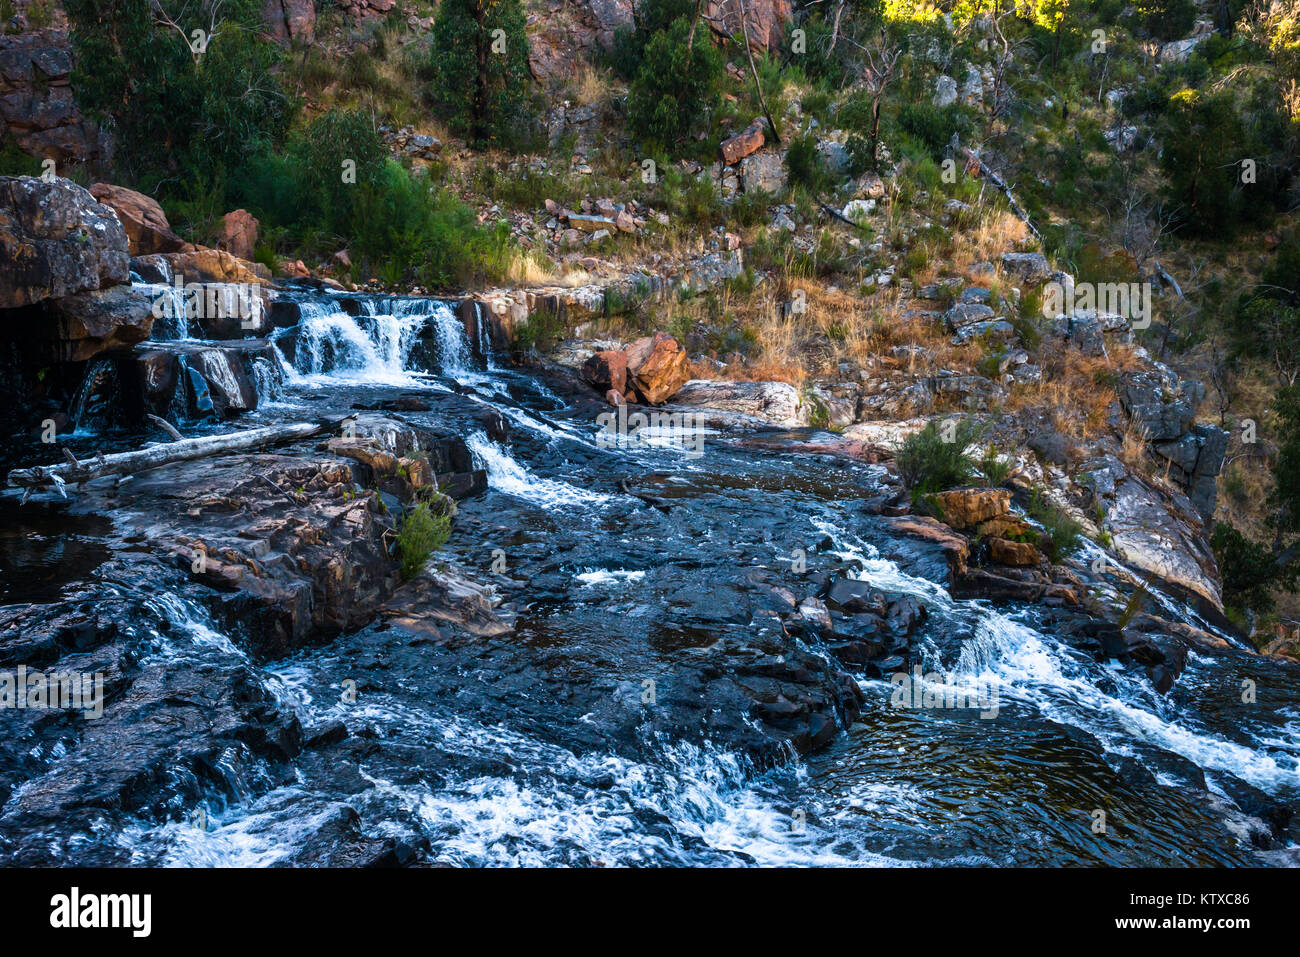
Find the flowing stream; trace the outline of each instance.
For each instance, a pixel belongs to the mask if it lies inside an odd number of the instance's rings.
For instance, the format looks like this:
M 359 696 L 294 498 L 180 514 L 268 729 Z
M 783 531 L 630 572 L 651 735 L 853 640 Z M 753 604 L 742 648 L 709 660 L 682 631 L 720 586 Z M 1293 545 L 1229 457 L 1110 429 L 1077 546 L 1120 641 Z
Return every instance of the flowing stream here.
M 783 450 L 781 434 L 759 449 L 710 435 L 699 457 L 667 447 L 602 448 L 594 422 L 532 375 L 500 367 L 444 302 L 416 299 L 366 299 L 355 315 L 320 297 L 301 302 L 301 324 L 277 341 L 280 370 L 257 375 L 263 402 L 252 423 L 345 409 L 354 401 L 418 395 L 431 409 L 402 414 L 413 426 L 442 424 L 478 407 L 508 421 L 509 439 L 494 438 L 472 420 L 460 428 L 490 484 L 487 494 L 461 502 L 453 537 L 435 559 L 490 585 L 514 633 L 436 649 L 383 621 L 281 660 L 255 664 L 201 607 L 159 587 L 152 599 L 167 629 L 141 624 L 155 660 L 169 667 L 244 667 L 275 702 L 293 709 L 309 732 L 342 721 L 355 744 L 330 760 L 306 750 L 287 776 L 236 750 L 214 757 L 200 810 L 166 821 L 115 817 L 96 832 L 55 824 L 29 840 L 60 842 L 65 863 L 96 859 L 88 847 L 111 847 L 138 864 L 260 866 L 289 861 L 341 819 L 355 820 L 362 834 L 425 846 L 421 861 L 469 865 L 1184 865 L 1294 863 L 1287 840 L 1261 851 L 1258 822 L 1232 806 L 1224 782 L 1242 781 L 1278 802 L 1300 800 L 1300 668 L 1237 651 L 1192 653 L 1172 692 L 1159 696 L 1141 670 L 1100 663 L 1055 635 L 1041 608 L 956 600 L 926 574 L 913 543 L 896 538 L 862 506 L 879 488 L 878 468 Z M 865 699 L 861 716 L 818 753 L 765 768 L 711 740 L 676 740 L 642 724 L 615 738 L 603 734 L 596 685 L 635 688 L 724 639 L 745 640 L 756 626 L 749 575 L 777 575 L 798 598 L 815 590 L 802 577 L 842 569 L 890 597 L 912 596 L 928 613 L 915 640 L 928 670 L 954 673 L 997 690 L 995 718 L 970 708 L 893 708 L 889 681 L 858 676 Z M 672 507 L 650 508 L 618 490 L 624 478 Z M 1258 700 L 1243 702 L 1243 681 L 1255 682 Z M 86 573 L 76 562 L 60 566 L 66 576 Z M 345 693 L 360 675 L 362 688 L 353 701 Z

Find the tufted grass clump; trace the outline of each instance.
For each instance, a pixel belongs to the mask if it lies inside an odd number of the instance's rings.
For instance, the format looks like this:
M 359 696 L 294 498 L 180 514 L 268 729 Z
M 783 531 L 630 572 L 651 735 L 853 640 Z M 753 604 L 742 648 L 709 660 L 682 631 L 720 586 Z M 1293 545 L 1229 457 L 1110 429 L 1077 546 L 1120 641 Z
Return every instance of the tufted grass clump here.
M 966 449 L 979 439 L 984 430 L 981 424 L 965 418 L 950 425 L 932 420 L 923 429 L 907 438 L 895 455 L 895 462 L 905 486 L 914 493 L 923 495 L 969 484 L 975 470 L 975 465 Z
M 1046 498 L 1041 489 L 1035 488 L 1025 509 L 1026 513 L 1034 520 L 1041 524 L 1046 532 L 1045 550 L 1051 562 L 1056 565 L 1077 549 L 1081 543 L 1083 529 L 1080 524 Z
M 434 515 L 428 502 L 420 502 L 401 522 L 396 541 L 396 548 L 399 564 L 399 572 L 403 580 L 411 580 L 423 569 L 431 554 L 450 538 L 450 520 L 448 515 Z

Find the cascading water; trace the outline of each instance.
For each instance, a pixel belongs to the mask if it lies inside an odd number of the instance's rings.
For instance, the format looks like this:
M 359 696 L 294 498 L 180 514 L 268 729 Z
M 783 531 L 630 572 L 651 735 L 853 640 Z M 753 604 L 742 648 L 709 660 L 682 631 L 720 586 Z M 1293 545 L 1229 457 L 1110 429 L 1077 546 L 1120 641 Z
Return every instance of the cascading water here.
M 299 303 L 301 318 L 297 325 L 276 335 L 282 351 L 285 338 L 292 338 L 292 360 L 285 363 L 297 376 L 404 385 L 414 383 L 413 372 L 435 372 L 451 377 L 471 371 L 474 356 L 462 325 L 445 302 L 428 299 L 364 299 L 359 301 L 360 315 L 352 316 L 337 302 L 328 300 L 306 300 Z M 420 348 L 427 342 L 432 349 Z
M 401 840 L 427 846 L 427 860 L 456 864 L 1259 864 L 1257 825 L 1229 804 L 1238 781 L 1280 801 L 1300 796 L 1300 674 L 1230 647 L 1215 655 L 1193 651 L 1175 690 L 1161 697 L 1142 673 L 1099 662 L 1055 636 L 1033 608 L 957 600 L 894 554 L 910 547 L 865 516 L 864 500 L 879 492 L 876 470 L 710 437 L 698 459 L 643 443 L 605 449 L 563 398 L 519 372 L 493 369 L 481 315 L 473 343 L 456 311 L 436 299 L 357 299 L 355 317 L 335 297 L 302 299 L 301 321 L 277 334 L 281 368 L 260 357 L 249 368 L 260 398 L 288 415 L 332 414 L 427 383 L 427 372 L 471 382 L 474 389 L 420 389 L 432 410 L 401 413 L 414 426 L 457 424 L 490 486 L 485 496 L 460 502 L 454 533 L 437 562 L 487 585 L 514 633 L 459 641 L 411 635 L 396 615 L 282 659 L 256 663 L 232 631 L 173 594 L 156 594 L 147 606 L 160 625 L 140 665 L 185 677 L 241 668 L 240 684 L 293 713 L 312 743 L 286 767 L 227 741 L 205 753 L 203 768 L 175 770 L 176 813 L 158 817 L 124 810 L 82 831 L 43 830 L 38 836 L 73 863 L 99 843 L 144 864 L 260 866 L 299 862 L 322 842 Z M 671 684 L 675 670 L 718 647 L 750 640 L 769 611 L 752 582 L 773 576 L 796 599 L 815 588 L 791 563 L 796 551 L 894 598 L 912 598 L 929 613 L 915 640 L 915 660 L 927 669 L 987 682 L 996 692 L 997 718 L 964 711 L 897 709 L 890 681 L 862 676 L 863 713 L 822 752 L 768 771 L 717 743 L 660 735 L 643 697 L 646 680 L 657 680 L 667 709 L 698 692 Z M 486 404 L 511 423 L 513 440 L 454 418 Z M 1241 680 L 1267 675 L 1269 704 L 1251 711 L 1239 703 Z M 1206 628 L 1180 603 L 1151 587 L 1161 614 Z M 1099 807 L 1112 812 L 1111 836 L 1094 834 L 1090 814 Z M 364 748 L 327 750 L 335 725 Z M 810 636 L 803 647 L 830 662 L 834 652 Z M 618 491 L 625 481 L 649 493 L 644 502 Z M 1135 763 L 1150 769 L 1152 779 L 1116 772 Z M 41 752 L 55 771 L 61 756 Z
M 192 307 L 188 305 L 184 288 L 170 284 L 136 283 L 136 288 L 145 290 L 153 303 L 155 318 L 150 335 L 154 341 L 169 341 L 190 339 L 191 335 L 189 321 L 189 312 Z
M 88 364 L 80 385 L 71 403 L 69 416 L 78 431 L 105 427 L 112 423 L 115 408 L 119 400 L 119 385 L 115 364 L 109 359 L 96 359 Z

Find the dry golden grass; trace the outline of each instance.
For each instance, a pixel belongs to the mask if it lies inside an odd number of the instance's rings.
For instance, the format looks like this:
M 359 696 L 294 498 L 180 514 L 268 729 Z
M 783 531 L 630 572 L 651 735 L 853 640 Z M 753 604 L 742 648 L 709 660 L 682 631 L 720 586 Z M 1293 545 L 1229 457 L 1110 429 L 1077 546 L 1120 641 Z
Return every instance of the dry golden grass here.
M 512 246 L 504 271 L 506 281 L 515 284 L 537 284 L 553 282 L 557 278 L 554 263 L 540 250 L 525 250 Z
M 1131 422 L 1124 434 L 1120 445 L 1119 454 L 1120 460 L 1131 469 L 1136 469 L 1145 462 L 1147 455 L 1147 438 L 1145 432 L 1135 423 Z
M 570 97 L 579 104 L 585 106 L 600 106 L 606 103 L 612 95 L 613 79 L 609 73 L 596 67 L 584 59 L 580 59 L 572 77 L 568 84 L 567 91 Z
M 1044 371 L 1040 383 L 1016 385 L 1006 406 L 1009 412 L 1043 407 L 1049 410 L 1052 424 L 1057 431 L 1087 439 L 1096 438 L 1108 429 L 1107 419 L 1112 403 L 1117 400 L 1115 386 L 1121 373 L 1132 371 L 1140 366 L 1132 347 L 1111 344 L 1108 356 L 1087 356 L 1077 350 L 1060 348 L 1058 343 L 1047 340 L 1038 347 L 1035 359 Z

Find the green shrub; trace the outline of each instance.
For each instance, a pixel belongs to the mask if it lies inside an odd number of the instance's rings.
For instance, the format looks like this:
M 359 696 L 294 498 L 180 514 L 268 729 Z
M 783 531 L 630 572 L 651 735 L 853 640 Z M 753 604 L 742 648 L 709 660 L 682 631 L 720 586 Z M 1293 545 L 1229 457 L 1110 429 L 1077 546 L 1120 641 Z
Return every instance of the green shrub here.
M 1149 35 L 1163 42 L 1167 42 L 1183 38 L 1192 30 L 1197 14 L 1196 7 L 1192 0 L 1136 0 L 1134 18 Z
M 433 289 L 459 288 L 480 280 L 501 278 L 509 253 L 510 239 L 508 223 L 501 222 L 492 230 L 479 225 L 474 211 L 444 190 L 431 186 L 423 176 L 410 173 L 389 159 L 373 180 L 359 189 L 349 230 L 354 257 L 391 286 L 409 281 Z
M 651 149 L 668 149 L 696 134 L 710 130 L 721 103 L 722 57 L 712 43 L 709 29 L 697 29 L 693 45 L 688 45 L 690 19 L 681 17 L 651 38 L 646 46 L 642 65 L 630 89 L 627 101 L 628 126 Z
M 794 139 L 790 142 L 784 161 L 790 182 L 803 186 L 814 197 L 822 195 L 832 187 L 834 179 L 817 147 L 817 139 L 815 135 L 809 134 Z
M 545 352 L 549 350 L 567 334 L 567 329 L 557 313 L 546 311 L 536 311 L 531 314 L 526 322 L 514 327 L 512 334 L 513 348 L 524 352 L 534 349 Z
M 402 520 L 395 543 L 399 564 L 399 572 L 403 580 L 411 580 L 422 570 L 432 553 L 450 538 L 450 518 L 444 514 L 435 515 L 427 502 L 420 502 Z
M 307 219 L 340 234 L 346 234 L 356 214 L 355 206 L 361 190 L 373 184 L 388 160 L 388 152 L 369 115 L 356 111 L 347 112 L 332 110 L 321 115 L 291 137 L 285 151 L 289 169 L 274 171 L 280 176 L 286 175 L 293 186 L 293 218 Z M 272 186 L 283 191 L 283 183 L 273 173 Z
M 645 57 L 646 47 L 655 35 L 669 29 L 678 19 L 694 17 L 697 0 L 643 0 L 633 11 L 634 25 L 619 28 L 615 31 L 610 64 L 624 80 L 633 81 L 640 73 Z
M 1277 566 L 1273 555 L 1269 549 L 1248 539 L 1233 526 L 1220 522 L 1215 526 L 1210 543 L 1222 576 L 1224 606 L 1250 609 L 1263 615 L 1275 608 L 1274 590 L 1280 587 L 1290 591 L 1295 591 L 1296 571 Z
M 908 437 L 895 455 L 894 459 L 905 487 L 915 494 L 928 494 L 969 484 L 976 467 L 965 450 L 980 437 L 984 430 L 980 424 L 970 419 L 962 419 L 951 426 L 932 420 L 920 431 Z M 951 441 L 945 441 L 945 435 L 951 435 Z
M 526 19 L 520 0 L 442 0 L 431 34 L 431 100 L 453 131 L 468 138 L 473 145 L 518 145 L 531 134 L 531 77 L 528 64 L 529 45 L 526 30 Z
M 905 103 L 899 110 L 897 118 L 898 126 L 922 145 L 935 160 L 940 159 L 955 133 L 964 138 L 971 128 L 970 119 L 957 104 L 944 107 L 937 107 L 925 102 Z
M 1294 127 L 1280 114 L 1276 96 L 1256 89 L 1240 99 L 1231 88 L 1207 93 L 1185 88 L 1170 98 L 1162 121 L 1163 147 L 1159 160 L 1167 181 L 1170 198 L 1179 206 L 1184 224 L 1195 233 L 1206 236 L 1231 235 L 1241 224 L 1267 225 L 1277 208 L 1283 208 L 1295 166 Z M 1243 183 L 1242 157 L 1255 159 L 1256 182 Z
M 1044 527 L 1047 536 L 1045 550 L 1051 562 L 1057 564 L 1079 547 L 1082 535 L 1082 526 L 1053 504 L 1043 495 L 1041 489 L 1035 489 L 1026 508 L 1026 513 Z

